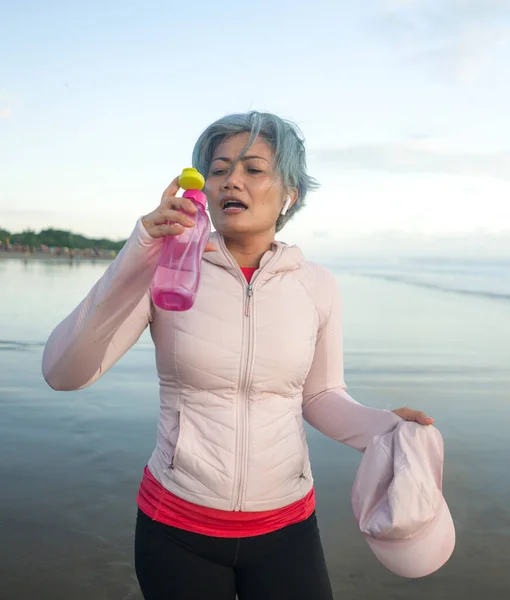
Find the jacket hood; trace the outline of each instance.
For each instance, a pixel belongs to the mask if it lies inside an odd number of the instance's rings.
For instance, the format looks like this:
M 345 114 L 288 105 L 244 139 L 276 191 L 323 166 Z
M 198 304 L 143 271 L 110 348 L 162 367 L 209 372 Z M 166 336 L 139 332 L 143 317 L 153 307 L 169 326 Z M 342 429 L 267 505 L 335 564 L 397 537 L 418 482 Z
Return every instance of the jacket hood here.
M 260 269 L 263 269 L 271 260 L 271 265 L 267 272 L 269 275 L 298 269 L 304 264 L 304 258 L 300 249 L 296 246 L 291 246 L 279 241 L 273 241 L 271 249 L 264 254 L 260 263 Z M 227 248 L 223 236 L 217 232 L 213 232 L 210 237 L 210 241 L 216 245 L 218 251 L 205 253 L 203 259 L 210 263 L 223 268 L 229 271 L 236 271 L 238 268 L 237 264 Z

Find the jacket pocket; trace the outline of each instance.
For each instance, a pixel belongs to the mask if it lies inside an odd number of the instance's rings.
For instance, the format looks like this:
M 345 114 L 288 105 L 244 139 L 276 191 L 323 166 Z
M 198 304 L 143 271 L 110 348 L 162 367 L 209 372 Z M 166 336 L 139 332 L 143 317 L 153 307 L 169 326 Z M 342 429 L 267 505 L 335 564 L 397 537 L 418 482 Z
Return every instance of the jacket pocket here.
M 307 449 L 306 440 L 304 437 L 304 433 L 302 425 L 302 415 L 296 415 L 295 418 L 296 433 L 298 437 L 299 445 L 299 477 L 306 480 L 305 469 L 306 471 L 307 453 Z
M 176 424 L 173 426 L 168 435 L 168 440 L 173 449 L 172 460 L 171 458 L 170 468 L 174 469 L 177 463 L 180 446 L 180 444 L 182 437 L 182 420 L 183 422 L 182 413 L 182 406 L 177 413 Z

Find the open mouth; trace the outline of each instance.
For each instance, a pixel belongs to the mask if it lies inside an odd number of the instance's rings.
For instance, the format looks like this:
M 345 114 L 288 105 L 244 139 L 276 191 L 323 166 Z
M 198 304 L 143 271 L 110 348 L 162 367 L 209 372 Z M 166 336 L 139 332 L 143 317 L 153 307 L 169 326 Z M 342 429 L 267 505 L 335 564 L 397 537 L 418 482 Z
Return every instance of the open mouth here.
M 235 213 L 244 211 L 248 208 L 246 204 L 239 200 L 235 199 L 226 199 L 223 203 L 223 211 L 231 213 Z

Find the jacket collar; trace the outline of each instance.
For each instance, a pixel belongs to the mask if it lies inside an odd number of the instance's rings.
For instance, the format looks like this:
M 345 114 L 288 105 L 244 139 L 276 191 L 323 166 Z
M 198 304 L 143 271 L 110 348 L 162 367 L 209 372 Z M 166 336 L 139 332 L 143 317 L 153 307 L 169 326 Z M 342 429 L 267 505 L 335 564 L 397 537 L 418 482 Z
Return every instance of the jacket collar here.
M 299 269 L 304 262 L 304 258 L 300 249 L 296 246 L 290 246 L 282 242 L 274 241 L 270 250 L 265 253 L 261 260 L 259 269 L 263 270 L 270 263 L 267 273 L 270 275 Z M 226 247 L 223 236 L 217 232 L 213 232 L 210 237 L 210 241 L 216 245 L 218 251 L 205 253 L 203 258 L 208 262 L 223 268 L 229 271 L 237 271 L 239 267 Z

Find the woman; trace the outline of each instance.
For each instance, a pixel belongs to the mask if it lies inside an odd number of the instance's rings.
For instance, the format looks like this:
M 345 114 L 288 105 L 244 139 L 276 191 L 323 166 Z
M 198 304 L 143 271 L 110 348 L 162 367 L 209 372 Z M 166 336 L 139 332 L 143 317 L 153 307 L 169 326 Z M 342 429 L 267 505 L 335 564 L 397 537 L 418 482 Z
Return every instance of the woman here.
M 206 129 L 194 148 L 193 166 L 206 176 L 205 190 L 214 232 L 204 254 L 200 289 L 193 309 L 182 313 L 163 311 L 152 305 L 149 287 L 164 236 L 179 234 L 192 225 L 196 207 L 188 200 L 177 197 L 178 178 L 167 188 L 157 209 L 140 219 L 122 251 L 78 307 L 51 334 L 43 355 L 43 377 L 56 390 L 75 390 L 90 385 L 104 374 L 136 341 L 149 324 L 155 345 L 161 404 L 156 447 L 145 470 L 139 492 L 135 545 L 135 569 L 146 600 L 183 599 L 238 600 L 326 600 L 332 597 L 315 515 L 314 489 L 302 417 L 325 435 L 363 451 L 373 435 L 391 431 L 401 418 L 431 424 L 425 414 L 405 408 L 393 412 L 360 406 L 346 393 L 343 378 L 341 308 L 334 276 L 321 266 L 305 261 L 299 249 L 275 241 L 275 234 L 303 205 L 307 193 L 316 183 L 307 175 L 304 145 L 296 126 L 270 114 L 251 113 L 224 117 Z

